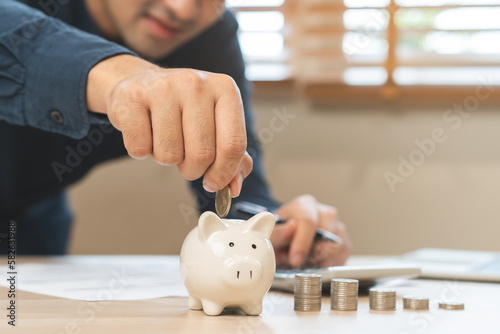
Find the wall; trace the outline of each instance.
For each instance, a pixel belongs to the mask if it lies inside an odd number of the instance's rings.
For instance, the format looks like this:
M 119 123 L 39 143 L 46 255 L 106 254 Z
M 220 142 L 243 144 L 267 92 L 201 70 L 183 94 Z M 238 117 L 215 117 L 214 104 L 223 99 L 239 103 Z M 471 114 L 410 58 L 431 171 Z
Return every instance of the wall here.
M 423 247 L 441 247 L 490 250 L 499 250 L 500 220 L 500 110 L 493 104 L 479 106 L 467 114 L 450 113 L 444 118 L 446 112 L 462 99 L 437 106 L 406 106 L 395 104 L 367 104 L 358 106 L 334 104 L 313 105 L 289 92 L 258 97 L 255 103 L 259 129 L 264 142 L 266 170 L 276 198 L 285 201 L 302 193 L 311 193 L 323 202 L 333 204 L 339 209 L 340 217 L 348 226 L 357 254 L 396 254 Z M 186 185 L 175 168 L 158 166 L 152 160 L 140 161 L 124 159 L 98 167 L 88 178 L 71 188 L 71 200 L 77 216 L 70 253 L 139 253 L 177 253 L 187 232 L 195 226 L 196 218 L 193 214 L 187 220 L 179 209 L 193 206 L 192 199 Z M 401 157 L 414 162 L 414 169 L 401 170 L 404 175 L 390 190 L 385 174 L 389 171 L 397 175 Z M 275 115 L 284 110 L 295 118 L 284 121 Z M 427 155 L 416 145 L 415 140 L 426 141 Z M 434 150 L 430 142 L 433 131 L 441 131 L 434 141 Z

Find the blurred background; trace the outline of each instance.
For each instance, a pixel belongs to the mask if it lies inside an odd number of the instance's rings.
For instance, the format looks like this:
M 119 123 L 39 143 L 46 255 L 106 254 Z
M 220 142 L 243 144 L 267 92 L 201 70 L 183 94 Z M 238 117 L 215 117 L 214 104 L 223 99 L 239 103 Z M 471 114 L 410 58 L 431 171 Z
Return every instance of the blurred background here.
M 323 202 L 337 207 L 342 221 L 346 223 L 353 242 L 355 254 L 398 254 L 423 247 L 498 250 L 500 230 L 500 109 L 500 0 L 231 0 L 226 3 L 236 13 L 240 26 L 240 39 L 247 64 L 247 77 L 254 82 L 254 109 L 257 119 L 257 131 L 263 144 L 265 167 L 272 190 L 278 200 L 287 201 L 300 194 L 310 193 Z M 161 167 L 150 160 L 121 159 L 98 167 L 83 181 L 72 187 L 70 194 L 76 218 L 70 250 L 74 254 L 175 254 L 179 252 L 184 237 L 198 223 L 192 196 L 176 168 Z

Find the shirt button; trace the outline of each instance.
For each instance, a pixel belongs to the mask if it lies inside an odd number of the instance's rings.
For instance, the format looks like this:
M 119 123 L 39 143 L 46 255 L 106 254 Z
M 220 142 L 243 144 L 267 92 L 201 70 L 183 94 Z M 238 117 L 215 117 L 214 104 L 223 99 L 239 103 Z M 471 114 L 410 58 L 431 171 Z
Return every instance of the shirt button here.
M 64 120 L 64 118 L 62 114 L 59 110 L 52 110 L 50 113 L 50 115 L 53 121 L 58 124 L 62 124 Z

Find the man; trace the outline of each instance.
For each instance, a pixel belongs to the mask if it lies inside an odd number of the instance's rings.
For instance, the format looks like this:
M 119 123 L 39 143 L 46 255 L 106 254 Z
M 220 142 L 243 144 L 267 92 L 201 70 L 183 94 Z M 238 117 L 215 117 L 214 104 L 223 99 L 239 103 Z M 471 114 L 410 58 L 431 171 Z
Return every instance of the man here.
M 350 251 L 350 242 L 334 208 L 317 202 L 312 196 L 301 196 L 280 207 L 271 197 L 262 171 L 259 148 L 255 138 L 249 100 L 249 88 L 244 76 L 244 66 L 236 34 L 237 24 L 233 16 L 224 9 L 224 0 L 43 0 L 23 1 L 34 9 L 13 0 L 0 2 L 0 218 L 5 222 L 12 219 L 18 222 L 18 251 L 25 254 L 64 254 L 71 223 L 71 214 L 66 205 L 64 191 L 66 187 L 84 176 L 89 169 L 101 162 L 127 154 L 136 159 L 143 159 L 150 155 L 160 164 L 177 166 L 182 176 L 189 181 L 198 199 L 200 211 L 214 210 L 213 193 L 229 184 L 233 197 L 263 205 L 275 211 L 288 222 L 275 228 L 272 239 L 279 266 L 301 266 L 311 250 L 316 228 L 321 227 L 340 235 L 344 242 L 314 253 L 318 265 L 324 266 L 344 263 Z

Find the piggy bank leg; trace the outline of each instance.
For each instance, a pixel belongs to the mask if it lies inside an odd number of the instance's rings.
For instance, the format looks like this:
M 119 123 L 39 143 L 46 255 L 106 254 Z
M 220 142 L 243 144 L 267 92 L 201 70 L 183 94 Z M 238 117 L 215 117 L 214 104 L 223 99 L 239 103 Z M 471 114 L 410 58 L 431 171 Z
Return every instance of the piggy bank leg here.
M 188 301 L 188 305 L 190 309 L 195 310 L 202 310 L 202 304 L 200 299 L 196 297 L 194 297 L 190 295 Z
M 208 300 L 202 300 L 203 310 L 205 313 L 205 314 L 213 316 L 218 315 L 223 311 L 224 307 L 224 306 L 218 303 Z
M 263 310 L 262 304 L 262 300 L 257 300 L 259 301 L 253 301 L 246 304 L 240 306 L 241 310 L 248 315 L 258 315 L 262 313 L 262 308 Z

